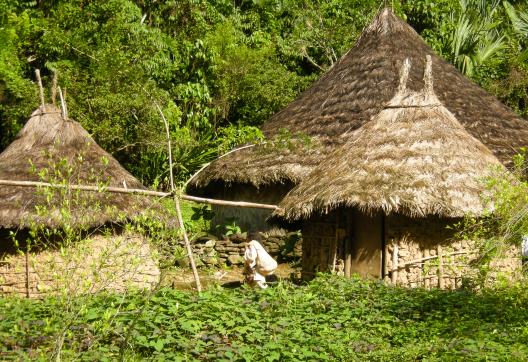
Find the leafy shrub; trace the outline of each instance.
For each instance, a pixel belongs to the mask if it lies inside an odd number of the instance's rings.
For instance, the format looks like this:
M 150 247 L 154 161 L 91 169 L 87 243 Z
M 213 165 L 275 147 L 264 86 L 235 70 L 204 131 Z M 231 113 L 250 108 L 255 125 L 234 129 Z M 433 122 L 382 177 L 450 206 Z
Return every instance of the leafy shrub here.
M 507 289 L 486 289 L 477 294 L 465 291 L 449 291 L 399 288 L 384 285 L 378 282 L 322 275 L 304 287 L 281 283 L 266 290 L 212 288 L 201 295 L 169 289 L 161 289 L 149 298 L 139 294 L 81 297 L 76 301 L 85 305 L 64 341 L 64 355 L 82 360 L 114 360 L 121 355 L 127 359 L 172 360 L 298 361 L 353 360 L 383 361 L 406 360 L 522 360 L 528 358 L 528 330 L 526 325 L 528 296 L 526 285 L 520 285 Z M 60 311 L 53 297 L 40 301 L 7 298 L 0 300 L 0 309 L 4 311 L 0 318 L 0 354 L 22 358 L 43 358 L 50 353 L 52 335 L 61 325 Z

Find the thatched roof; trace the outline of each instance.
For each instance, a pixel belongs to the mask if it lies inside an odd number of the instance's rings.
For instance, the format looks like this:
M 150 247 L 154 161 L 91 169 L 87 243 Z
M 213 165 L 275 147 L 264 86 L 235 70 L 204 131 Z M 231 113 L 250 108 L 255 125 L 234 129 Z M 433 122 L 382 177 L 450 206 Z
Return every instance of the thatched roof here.
M 85 129 L 76 121 L 63 118 L 60 110 L 52 105 L 46 105 L 44 113 L 41 107 L 34 112 L 17 137 L 0 155 L 0 179 L 16 181 L 41 181 L 45 182 L 93 185 L 101 185 L 145 189 L 143 185 L 120 165 L 113 157 L 96 144 Z M 73 223 L 93 226 L 116 220 L 118 213 L 124 213 L 125 217 L 131 216 L 143 208 L 145 201 L 129 195 L 74 191 L 69 194 L 59 190 L 54 190 L 49 203 L 42 191 L 32 187 L 12 186 L 0 186 L 0 227 L 11 228 L 27 226 L 32 220 L 50 226 L 60 225 L 62 218 L 56 210 L 44 216 L 36 212 L 35 205 L 51 208 L 64 206 L 67 198 L 73 215 Z
M 192 187 L 202 189 L 216 181 L 250 183 L 257 186 L 287 179 L 296 183 L 306 176 L 319 162 L 322 155 L 329 153 L 348 138 L 346 133 L 353 131 L 378 114 L 393 96 L 398 84 L 398 72 L 404 59 L 409 58 L 416 66 L 411 71 L 408 84 L 409 89 L 418 90 L 422 88 L 423 60 L 427 54 L 432 56 L 433 70 L 438 79 L 435 85 L 436 94 L 442 103 L 472 135 L 487 146 L 501 162 L 507 164 L 520 147 L 528 146 L 528 122 L 521 118 L 491 95 L 463 75 L 449 63 L 435 55 L 433 51 L 409 25 L 393 14 L 392 10 L 385 8 L 378 14 L 370 25 L 366 27 L 354 46 L 329 70 L 316 82 L 289 105 L 264 124 L 263 129 L 266 136 L 273 138 L 281 128 L 287 128 L 292 133 L 301 132 L 316 139 L 318 147 L 306 150 L 294 150 L 256 147 L 236 152 L 214 162 L 193 180 Z
M 401 82 L 395 95 L 377 116 L 353 133 L 345 144 L 333 152 L 304 180 L 287 194 L 279 206 L 284 209 L 282 216 L 290 220 L 307 218 L 314 212 L 323 213 L 340 206 L 356 207 L 367 212 L 382 210 L 386 213 L 400 213 L 412 216 L 438 215 L 445 217 L 460 217 L 467 213 L 479 213 L 483 211 L 482 195 L 485 190 L 484 179 L 496 169 L 504 167 L 488 148 L 470 134 L 444 106 L 433 91 L 430 58 L 429 56 L 424 77 L 424 89 L 418 92 L 406 88 L 410 62 L 404 62 L 401 73 Z

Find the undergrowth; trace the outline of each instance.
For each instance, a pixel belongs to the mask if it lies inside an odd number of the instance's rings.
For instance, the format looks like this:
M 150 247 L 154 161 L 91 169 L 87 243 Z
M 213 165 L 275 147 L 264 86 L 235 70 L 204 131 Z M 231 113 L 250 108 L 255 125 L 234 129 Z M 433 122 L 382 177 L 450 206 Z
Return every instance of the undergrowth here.
M 297 286 L 283 282 L 265 290 L 212 288 L 201 295 L 163 288 L 146 300 L 142 294 L 81 296 L 77 301 L 82 307 L 76 322 L 70 327 L 64 342 L 63 359 L 92 360 L 261 361 L 364 361 L 528 360 L 528 289 L 522 285 L 501 289 L 487 289 L 479 292 L 408 289 L 386 286 L 381 283 L 327 276 L 320 276 L 307 285 Z M 17 359 L 46 360 L 52 353 L 54 335 L 61 327 L 60 303 L 52 297 L 40 301 L 11 298 L 0 299 L 0 359 Z

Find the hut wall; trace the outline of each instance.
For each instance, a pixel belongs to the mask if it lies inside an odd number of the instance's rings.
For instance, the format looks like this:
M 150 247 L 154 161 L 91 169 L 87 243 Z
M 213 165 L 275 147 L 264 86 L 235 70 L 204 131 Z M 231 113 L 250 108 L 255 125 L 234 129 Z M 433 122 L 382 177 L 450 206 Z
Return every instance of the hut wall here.
M 346 225 L 348 226 L 346 243 L 350 244 L 349 248 L 350 252 L 350 274 L 358 274 L 364 277 L 373 278 L 380 278 L 382 274 L 383 227 L 382 214 L 368 215 L 355 209 L 347 211 L 348 220 Z
M 386 247 L 385 252 L 385 280 L 397 284 L 413 287 L 430 287 L 453 288 L 460 287 L 463 282 L 463 278 L 476 271 L 467 265 L 474 254 L 474 244 L 467 240 L 457 240 L 452 229 L 446 227 L 458 221 L 453 219 L 443 219 L 438 217 L 412 218 L 400 215 L 386 217 L 385 228 Z M 515 255 L 519 253 L 512 249 L 502 258 L 494 263 L 500 273 L 511 276 L 520 270 L 520 259 Z
M 158 282 L 160 273 L 153 253 L 148 244 L 140 236 L 125 233 L 121 235 L 106 236 L 100 235 L 84 240 L 65 250 L 49 249 L 34 253 L 29 253 L 27 258 L 23 255 L 12 253 L 4 254 L 0 262 L 0 295 L 13 294 L 23 296 L 38 297 L 58 291 L 64 291 L 77 294 L 92 293 L 104 290 L 121 291 L 131 288 L 149 288 Z
M 306 280 L 312 279 L 317 272 L 331 272 L 344 273 L 344 268 L 343 255 L 344 251 L 343 242 L 346 232 L 346 214 L 336 211 L 323 216 L 313 217 L 302 224 L 302 278 Z
M 216 198 L 233 201 L 246 201 L 267 204 L 278 204 L 286 194 L 294 185 L 289 184 L 276 184 L 265 186 L 258 188 L 247 184 L 215 185 L 214 189 L 209 194 Z M 226 224 L 235 220 L 238 226 L 244 231 L 267 231 L 273 228 L 265 221 L 271 214 L 273 210 L 247 208 L 213 205 L 212 209 L 215 215 L 212 221 L 213 226 Z
M 400 215 L 394 215 L 383 218 L 379 215 L 368 216 L 355 210 L 342 209 L 324 216 L 313 217 L 303 223 L 302 230 L 302 277 L 307 280 L 313 278 L 316 272 L 334 272 L 348 276 L 355 273 L 368 277 L 381 277 L 384 270 L 384 281 L 411 287 L 442 288 L 454 288 L 462 286 L 464 277 L 471 275 L 477 271 L 467 265 L 474 256 L 475 247 L 471 241 L 455 239 L 454 231 L 446 227 L 453 224 L 458 220 L 435 217 L 413 218 Z M 491 267 L 497 270 L 490 278 L 515 278 L 521 270 L 521 263 L 518 249 L 512 248 L 494 262 Z M 346 267 L 348 253 L 351 259 L 350 271 Z

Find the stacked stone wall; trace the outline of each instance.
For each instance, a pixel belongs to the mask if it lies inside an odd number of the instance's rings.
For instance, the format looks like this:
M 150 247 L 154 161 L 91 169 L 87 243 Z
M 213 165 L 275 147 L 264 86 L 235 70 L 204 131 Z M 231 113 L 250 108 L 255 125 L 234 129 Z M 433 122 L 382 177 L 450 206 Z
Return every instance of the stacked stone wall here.
M 247 233 L 242 233 L 219 238 L 213 235 L 204 236 L 196 240 L 193 244 L 193 250 L 198 260 L 198 264 L 206 266 L 229 265 L 242 265 L 245 248 L 245 243 L 249 241 Z M 283 229 L 275 228 L 264 232 L 260 232 L 261 244 L 267 252 L 279 262 L 283 262 L 299 260 L 302 255 L 302 243 L 297 232 L 288 232 Z M 292 250 L 289 250 L 289 246 L 293 246 Z

